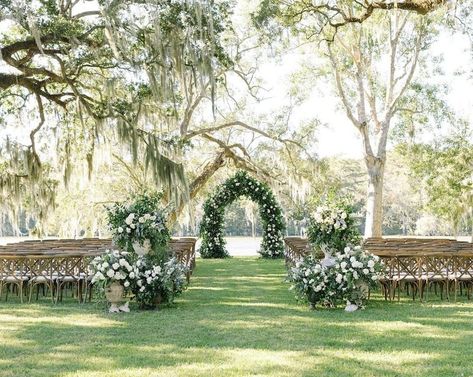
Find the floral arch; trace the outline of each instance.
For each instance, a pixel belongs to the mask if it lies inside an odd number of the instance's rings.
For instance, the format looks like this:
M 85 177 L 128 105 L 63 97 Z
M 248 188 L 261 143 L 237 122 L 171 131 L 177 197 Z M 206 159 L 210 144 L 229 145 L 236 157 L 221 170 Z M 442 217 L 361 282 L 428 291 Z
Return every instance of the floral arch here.
M 274 195 L 268 185 L 257 180 L 250 176 L 244 171 L 238 171 L 234 177 L 228 179 L 216 189 L 212 196 L 207 199 L 204 205 L 204 214 L 201 225 L 200 234 L 202 241 L 200 249 L 200 253 L 203 258 L 223 258 L 229 256 L 225 246 L 225 240 L 223 236 L 224 220 L 225 208 L 241 196 L 245 196 L 258 204 L 263 228 L 263 240 L 259 252 L 263 257 L 270 258 L 275 258 L 282 257 L 284 253 L 283 235 L 285 227 L 281 209 L 276 200 Z

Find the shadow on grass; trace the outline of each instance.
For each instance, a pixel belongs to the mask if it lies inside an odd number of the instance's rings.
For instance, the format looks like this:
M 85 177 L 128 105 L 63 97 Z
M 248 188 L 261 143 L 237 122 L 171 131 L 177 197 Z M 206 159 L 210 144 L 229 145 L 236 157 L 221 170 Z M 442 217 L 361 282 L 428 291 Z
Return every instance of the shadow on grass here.
M 468 355 L 472 353 L 473 307 L 472 303 L 420 302 L 386 302 L 377 294 L 366 310 L 350 314 L 337 310 L 309 311 L 306 306 L 297 304 L 284 281 L 285 275 L 283 261 L 257 260 L 253 258 L 233 258 L 226 260 L 200 260 L 190 288 L 172 307 L 158 312 L 134 312 L 124 315 L 110 315 L 95 306 L 70 303 L 54 306 L 47 304 L 20 305 L 16 304 L 0 305 L 0 376 L 174 376 L 243 376 L 247 375 L 278 376 L 473 376 L 473 364 Z

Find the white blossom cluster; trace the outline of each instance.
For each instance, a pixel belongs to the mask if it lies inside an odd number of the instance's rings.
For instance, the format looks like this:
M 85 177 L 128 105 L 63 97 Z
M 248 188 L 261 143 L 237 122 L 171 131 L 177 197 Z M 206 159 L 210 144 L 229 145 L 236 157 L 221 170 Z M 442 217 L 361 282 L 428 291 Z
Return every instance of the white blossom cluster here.
M 162 266 L 150 264 L 150 261 L 145 257 L 139 257 L 135 264 L 133 271 L 135 276 L 134 289 L 138 301 L 146 304 L 150 304 L 158 292 L 170 301 L 185 288 L 186 282 L 186 276 L 187 268 L 174 257 L 165 262 Z
M 298 297 L 324 303 L 335 304 L 337 300 L 350 301 L 354 300 L 354 297 L 364 299 L 363 295 L 361 291 L 363 282 L 365 286 L 375 286 L 377 282 L 382 276 L 382 265 L 378 256 L 374 255 L 363 250 L 360 246 L 352 248 L 347 246 L 342 252 L 338 252 L 334 254 L 335 263 L 332 267 L 327 267 L 313 257 L 308 257 L 303 260 L 296 263 L 295 267 L 290 269 L 288 278 L 292 283 L 292 289 L 295 290 Z
M 116 233 L 121 234 L 125 232 L 131 234 L 138 232 L 143 232 L 144 228 L 149 227 L 160 231 L 164 229 L 165 225 L 161 216 L 157 216 L 156 213 L 147 213 L 140 216 L 134 213 L 130 213 L 125 220 L 124 224 L 116 229 Z
M 106 285 L 114 281 L 120 282 L 125 288 L 129 288 L 135 277 L 132 264 L 130 264 L 129 259 L 130 257 L 128 252 L 116 250 L 107 250 L 103 255 L 95 257 L 91 263 L 91 267 L 93 274 L 92 283 L 102 282 Z
M 139 258 L 136 262 L 134 266 L 134 272 L 136 280 L 136 284 L 139 288 L 139 292 L 144 292 L 148 286 L 156 283 L 162 280 L 165 276 L 165 272 L 161 266 L 157 265 L 149 265 L 144 258 Z
M 95 257 L 91 262 L 90 267 L 93 274 L 92 283 L 100 283 L 104 286 L 107 286 L 113 282 L 118 282 L 127 290 L 131 290 L 136 294 L 142 294 L 150 300 L 158 293 L 166 292 L 169 297 L 181 292 L 184 288 L 187 268 L 174 257 L 161 265 L 152 265 L 146 257 L 140 257 L 134 263 L 130 263 L 130 253 L 117 250 L 107 250 L 103 255 Z
M 324 205 L 316 208 L 316 209 L 312 216 L 313 221 L 318 224 L 321 230 L 326 233 L 331 233 L 336 230 L 343 230 L 347 229 L 347 221 L 348 215 L 345 210 L 334 207 Z

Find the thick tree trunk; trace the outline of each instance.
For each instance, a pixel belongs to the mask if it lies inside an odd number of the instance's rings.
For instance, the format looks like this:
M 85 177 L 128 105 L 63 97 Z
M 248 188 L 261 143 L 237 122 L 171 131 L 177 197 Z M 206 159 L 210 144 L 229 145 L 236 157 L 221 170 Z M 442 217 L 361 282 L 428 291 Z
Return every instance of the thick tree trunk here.
M 383 185 L 384 173 L 385 159 L 377 158 L 366 158 L 366 163 L 369 179 L 368 184 L 365 229 L 365 238 L 374 237 L 382 237 L 383 207 Z
M 220 152 L 214 159 L 206 165 L 200 175 L 194 179 L 189 188 L 189 199 L 192 200 L 205 185 L 208 181 L 215 173 L 218 170 L 224 165 L 225 161 L 225 156 L 224 152 Z M 186 203 L 181 203 L 176 210 L 171 213 L 168 219 L 168 226 L 172 226 L 175 222 L 184 209 Z

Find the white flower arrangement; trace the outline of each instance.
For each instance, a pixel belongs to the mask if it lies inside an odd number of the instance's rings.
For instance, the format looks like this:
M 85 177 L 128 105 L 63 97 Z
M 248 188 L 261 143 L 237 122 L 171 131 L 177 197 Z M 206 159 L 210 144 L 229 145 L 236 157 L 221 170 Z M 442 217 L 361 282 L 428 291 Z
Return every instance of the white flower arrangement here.
M 327 248 L 335 250 L 342 250 L 344 247 L 358 244 L 360 237 L 359 231 L 355 223 L 353 212 L 353 206 L 349 204 L 346 200 L 330 198 L 317 207 L 309 218 L 308 237 L 311 244 L 317 249 L 322 249 Z
M 332 207 L 325 205 L 316 208 L 316 210 L 313 215 L 312 218 L 319 226 L 323 232 L 327 233 L 331 233 L 335 230 L 343 230 L 347 228 L 347 224 L 346 220 L 347 218 L 347 214 L 345 210 L 341 208 Z
M 133 266 L 130 262 L 130 255 L 127 251 L 113 250 L 107 250 L 103 255 L 95 257 L 92 261 L 90 265 L 91 272 L 93 272 L 92 283 L 97 283 L 104 287 L 108 286 L 113 282 L 119 282 L 126 290 L 129 289 L 133 280 Z
M 166 225 L 166 218 L 165 211 L 160 209 L 160 204 L 161 194 L 148 195 L 142 194 L 135 197 L 129 200 L 125 203 L 117 203 L 108 210 L 108 216 L 109 224 L 115 244 L 122 248 L 130 251 L 141 246 L 148 250 L 154 250 L 158 247 L 166 245 L 170 238 L 169 232 Z M 137 245 L 132 247 L 133 244 Z
M 334 255 L 334 265 L 329 267 L 324 265 L 318 260 L 312 256 L 307 257 L 289 270 L 288 279 L 292 284 L 292 289 L 296 291 L 296 296 L 300 299 L 308 300 L 314 306 L 319 303 L 326 306 L 335 306 L 339 300 L 362 308 L 367 298 L 367 290 L 371 287 L 375 287 L 378 281 L 382 276 L 383 267 L 378 257 L 363 250 L 360 246 L 352 248 L 347 246 L 342 252 L 336 252 Z
M 170 304 L 178 294 L 179 295 L 186 287 L 186 278 L 187 268 L 175 258 L 172 258 L 160 265 L 154 265 L 147 257 L 139 257 L 133 267 L 133 283 L 132 290 L 135 295 L 136 299 L 142 307 L 146 308 L 153 307 L 157 296 L 159 295 L 162 301 Z

